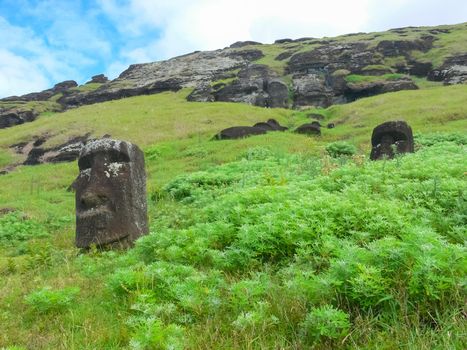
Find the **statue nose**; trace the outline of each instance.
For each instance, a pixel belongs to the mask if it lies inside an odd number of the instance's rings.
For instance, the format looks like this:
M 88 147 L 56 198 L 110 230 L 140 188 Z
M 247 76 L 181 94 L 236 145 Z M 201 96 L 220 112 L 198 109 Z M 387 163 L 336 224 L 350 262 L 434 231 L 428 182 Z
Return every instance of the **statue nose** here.
M 98 207 L 107 203 L 108 201 L 108 197 L 104 194 L 86 192 L 81 196 L 80 201 L 81 204 L 84 209 L 89 209 Z

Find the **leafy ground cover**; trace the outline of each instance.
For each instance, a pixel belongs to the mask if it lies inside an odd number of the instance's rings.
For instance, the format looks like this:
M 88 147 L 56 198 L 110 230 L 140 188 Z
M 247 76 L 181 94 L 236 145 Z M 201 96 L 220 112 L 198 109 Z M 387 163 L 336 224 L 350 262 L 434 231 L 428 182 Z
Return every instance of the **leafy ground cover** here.
M 301 111 L 266 109 L 230 103 L 186 103 L 186 91 L 124 99 L 42 116 L 35 122 L 0 131 L 0 162 L 4 165 L 20 160 L 7 146 L 47 133 L 52 136 L 47 145 L 59 144 L 71 136 L 91 131 L 95 137 L 107 133 L 139 144 L 145 150 L 151 230 L 130 252 L 92 250 L 84 254 L 74 248 L 74 194 L 66 190 L 76 175 L 76 164 L 50 164 L 31 167 L 21 166 L 0 178 L 0 206 L 16 210 L 0 217 L 0 348 L 15 349 L 226 349 L 373 348 L 458 349 L 465 343 L 465 236 L 466 218 L 465 146 L 466 110 L 466 85 L 390 93 L 324 109 Z M 391 161 L 368 162 L 370 130 L 379 123 L 396 119 L 405 119 L 417 133 L 417 152 Z M 235 141 L 210 141 L 221 128 L 274 118 L 292 128 L 308 121 L 307 113 L 315 111 L 325 117 L 322 123 L 335 122 L 336 129 L 322 129 L 322 137 L 307 137 L 289 132 L 268 134 Z
M 2 219 L 2 237 L 17 229 L 32 232 L 51 232 L 55 240 L 37 237 L 12 246 L 4 245 L 0 271 L 6 283 L 0 290 L 3 331 L 0 344 L 39 348 L 221 349 L 230 348 L 260 349 L 283 348 L 426 348 L 460 349 L 465 341 L 466 325 L 464 315 L 466 260 L 464 241 L 466 224 L 465 137 L 457 133 L 418 136 L 418 152 L 389 161 L 370 162 L 360 155 L 347 156 L 331 151 L 337 158 L 275 152 L 266 146 L 250 148 L 235 161 L 202 171 L 177 176 L 156 191 L 150 192 L 151 234 L 139 240 L 134 249 L 127 252 L 93 252 L 81 254 L 70 246 L 70 233 L 63 234 L 63 227 L 72 227 L 65 219 L 39 222 L 10 213 Z

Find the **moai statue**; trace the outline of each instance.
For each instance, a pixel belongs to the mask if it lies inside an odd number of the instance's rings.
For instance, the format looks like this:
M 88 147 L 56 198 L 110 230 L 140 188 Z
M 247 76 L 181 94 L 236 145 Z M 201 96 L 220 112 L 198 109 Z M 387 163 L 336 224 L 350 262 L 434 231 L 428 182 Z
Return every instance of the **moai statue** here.
M 320 126 L 315 123 L 317 122 L 312 122 L 314 123 L 307 123 L 302 125 L 297 128 L 296 128 L 294 132 L 302 134 L 313 135 L 321 135 L 321 133 Z
M 371 140 L 372 144 L 372 148 L 370 156 L 370 160 L 377 160 L 385 158 L 391 159 L 395 157 L 395 153 L 403 153 L 414 152 L 414 144 L 412 130 L 410 126 L 404 121 L 390 121 L 379 125 L 374 129 Z
M 144 163 L 144 154 L 137 146 L 128 142 L 110 139 L 99 139 L 87 143 L 82 149 L 78 160 L 79 174 L 73 185 L 76 192 L 76 246 L 80 248 L 87 248 L 93 245 L 100 247 L 129 247 L 140 236 L 148 233 L 146 187 L 146 179 Z

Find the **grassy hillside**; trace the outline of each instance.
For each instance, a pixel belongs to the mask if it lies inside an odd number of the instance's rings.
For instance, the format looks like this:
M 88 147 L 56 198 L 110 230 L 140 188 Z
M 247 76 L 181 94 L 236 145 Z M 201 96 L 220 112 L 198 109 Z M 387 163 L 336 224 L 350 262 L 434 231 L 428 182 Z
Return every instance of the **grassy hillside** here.
M 465 133 L 467 129 L 466 84 L 385 94 L 326 109 L 299 111 L 261 108 L 231 103 L 191 103 L 184 100 L 189 91 L 136 97 L 79 108 L 62 113 L 43 115 L 35 122 L 0 131 L 0 166 L 22 161 L 8 146 L 46 134 L 50 137 L 45 146 L 57 145 L 69 138 L 89 132 L 98 137 L 107 134 L 139 144 L 146 153 L 151 233 L 128 252 L 90 252 L 84 255 L 74 248 L 74 194 L 66 190 L 78 172 L 76 163 L 19 167 L 0 178 L 0 208 L 15 208 L 15 212 L 0 217 L 0 348 L 23 349 L 232 349 L 373 348 L 460 349 L 465 343 L 465 247 L 466 228 Z M 369 162 L 367 158 L 372 127 L 386 120 L 405 119 L 418 135 L 418 152 L 391 161 Z M 307 112 L 320 113 L 326 122 L 336 122 L 336 129 L 322 129 L 322 137 L 307 137 L 289 132 L 268 134 L 235 141 L 211 141 L 212 136 L 224 127 L 251 124 L 273 118 L 292 128 L 308 121 Z M 354 156 L 328 156 L 329 144 L 339 139 L 356 148 Z
M 388 40 L 416 40 L 428 35 L 436 37 L 433 48 L 425 52 L 415 50 L 410 53 L 412 59 L 416 59 L 422 62 L 431 62 L 435 68 L 442 65 L 445 60 L 453 55 L 460 54 L 465 52 L 465 48 L 464 44 L 467 39 L 467 23 L 462 23 L 457 25 L 448 25 L 432 27 L 420 27 L 404 28 L 400 31 L 396 30 L 391 30 L 383 32 L 360 33 L 343 35 L 336 37 L 325 37 L 320 40 L 314 39 L 305 40 L 298 42 L 297 41 L 278 44 L 254 45 L 248 46 L 262 51 L 265 56 L 256 62 L 268 65 L 280 74 L 283 74 L 289 59 L 277 60 L 276 57 L 282 53 L 287 52 L 303 52 L 310 51 L 322 45 L 319 41 L 330 41 L 344 44 L 350 42 L 364 42 L 369 43 L 371 47 L 376 47 L 381 41 Z M 385 57 L 384 62 L 386 67 L 390 67 L 397 63 L 407 63 L 407 57 L 401 56 L 396 57 Z M 446 30 L 450 32 L 441 32 Z

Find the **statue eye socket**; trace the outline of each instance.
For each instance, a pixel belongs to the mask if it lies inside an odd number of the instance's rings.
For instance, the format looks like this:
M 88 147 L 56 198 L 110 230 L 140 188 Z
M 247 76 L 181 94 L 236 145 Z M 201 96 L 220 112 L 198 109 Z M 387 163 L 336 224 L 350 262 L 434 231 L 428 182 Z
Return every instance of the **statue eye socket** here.
M 78 166 L 80 170 L 83 170 L 91 168 L 91 157 L 88 155 L 83 157 L 78 160 Z
M 128 163 L 130 160 L 128 155 L 122 152 L 114 151 L 115 152 L 111 152 L 109 156 L 109 161 L 112 163 Z

